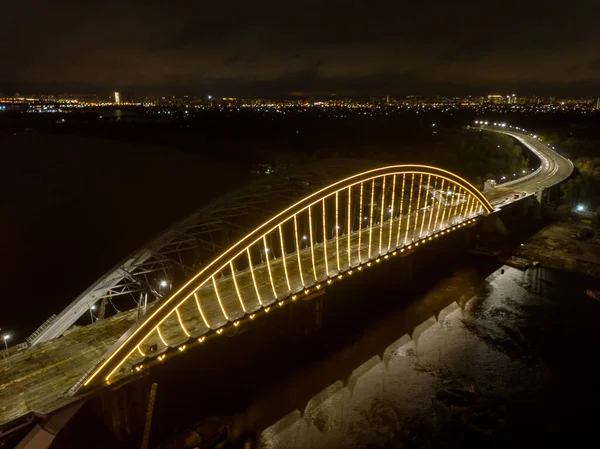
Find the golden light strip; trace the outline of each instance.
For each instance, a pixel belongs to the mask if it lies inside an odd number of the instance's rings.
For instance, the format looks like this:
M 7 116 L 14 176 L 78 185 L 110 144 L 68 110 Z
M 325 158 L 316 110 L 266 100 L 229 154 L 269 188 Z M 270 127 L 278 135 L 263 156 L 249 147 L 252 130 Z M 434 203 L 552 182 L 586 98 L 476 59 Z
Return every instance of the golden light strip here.
M 326 274 L 328 278 L 329 276 L 328 258 L 327 251 L 327 238 L 326 215 L 326 203 L 325 198 L 323 198 L 322 202 L 323 218 L 322 216 L 323 226 L 323 242 L 324 254 L 325 262 Z
M 265 306 L 264 305 L 262 301 L 256 281 L 254 272 L 251 259 L 251 255 L 248 246 L 246 249 L 249 266 L 249 268 L 251 275 L 257 298 L 261 307 Z
M 389 224 L 388 235 L 388 247 L 387 251 L 389 252 L 391 249 L 391 244 L 393 231 L 394 211 L 395 192 L 396 184 L 396 174 L 394 174 L 393 177 L 392 190 L 392 194 L 390 212 Z
M 439 178 L 436 178 L 435 183 L 433 190 L 434 194 L 430 195 L 432 196 L 432 200 L 431 209 L 429 212 L 429 218 L 427 230 L 426 236 L 430 234 L 432 219 L 433 219 L 435 203 L 435 196 L 434 196 L 437 189 L 438 181 L 439 183 Z M 428 195 L 429 197 L 429 192 Z
M 218 291 L 217 284 L 214 275 L 211 278 L 214 290 L 220 307 L 224 316 L 229 321 L 229 317 L 223 305 L 220 295 Z
M 351 262 L 351 237 L 352 233 L 351 212 L 351 191 L 352 187 L 350 185 L 348 188 L 348 199 L 347 222 L 347 244 L 348 262 L 348 266 L 350 269 L 352 265 Z
M 235 274 L 235 270 L 233 265 L 233 261 L 230 261 L 229 263 L 232 275 L 232 278 L 236 292 L 237 295 L 242 308 L 243 312 L 246 313 L 246 309 L 240 293 Z
M 467 213 L 469 212 L 469 207 L 471 204 L 471 199 L 474 198 L 470 195 L 469 195 L 466 202 L 464 211 L 461 212 L 462 216 L 460 220 L 465 221 L 467 217 Z
M 295 241 L 297 258 L 298 262 L 298 267 L 301 281 L 303 288 L 305 285 L 303 277 L 301 261 L 300 250 L 298 234 L 298 230 L 296 214 L 295 213 L 293 217 L 294 225 Z
M 396 247 L 399 247 L 400 243 L 401 226 L 403 214 L 403 202 L 405 191 L 405 182 L 406 174 L 402 174 L 402 183 L 400 199 L 400 203 L 398 215 L 398 226 L 397 230 Z
M 93 380 L 98 373 L 102 371 L 130 340 L 145 329 L 147 324 L 152 323 L 157 315 L 164 315 L 159 324 L 166 319 L 168 313 L 164 311 L 177 296 L 210 269 L 212 269 L 232 252 L 252 239 L 255 235 L 290 211 L 326 191 L 334 188 L 339 185 L 347 184 L 351 179 L 363 178 L 367 175 L 393 169 L 401 173 L 404 168 L 404 173 L 411 171 L 416 172 L 420 169 L 436 171 L 450 175 L 467 185 L 480 203 L 479 211 L 486 210 L 491 213 L 494 209 L 487 199 L 470 183 L 464 179 L 448 171 L 429 166 L 419 165 L 398 165 L 378 168 L 354 175 L 327 186 L 300 200 L 266 221 L 245 237 L 234 244 L 191 278 L 175 292 L 153 310 L 149 316 L 133 330 L 129 336 L 101 362 L 93 372 L 83 383 L 85 387 Z M 108 381 L 112 375 L 128 358 L 136 349 L 133 347 L 107 375 L 106 380 Z M 225 262 L 223 266 L 215 271 L 216 274 L 223 269 L 229 261 L 240 255 L 247 247 L 247 246 Z M 178 307 L 195 292 L 191 292 L 172 307 Z M 196 289 L 200 288 L 207 282 L 206 278 Z M 369 180 L 368 178 L 355 183 L 362 183 Z M 145 338 L 151 333 L 153 328 L 149 329 Z M 371 179 L 381 176 L 376 174 Z M 249 245 L 258 241 L 259 237 Z M 442 176 L 450 181 L 452 179 Z
M 425 202 L 424 207 L 423 216 L 421 221 L 421 225 L 419 233 L 420 238 L 423 234 L 424 224 L 427 217 L 427 208 L 428 204 L 429 192 L 427 189 L 422 189 L 425 193 L 425 199 L 424 197 Z M 430 175 L 428 175 L 427 178 L 427 188 L 431 187 L 430 186 Z
M 458 219 L 460 223 L 462 220 L 462 216 L 466 202 L 468 201 L 468 198 L 464 198 L 466 197 L 466 193 L 463 192 L 463 200 L 461 203 L 460 210 L 459 208 L 458 215 Z
M 441 219 L 440 228 L 443 229 L 444 229 L 444 220 L 446 213 L 446 212 L 450 207 L 451 209 L 451 202 L 449 206 L 448 207 L 445 203 L 444 206 L 444 208 Z M 454 189 L 454 186 L 452 186 L 452 189 Z M 453 193 L 454 190 L 450 191 Z
M 339 227 L 340 229 L 339 222 L 339 194 L 337 190 L 335 193 L 335 225 L 336 247 L 336 254 L 337 266 L 338 274 L 341 270 L 340 263 L 339 240 Z
M 195 291 L 194 294 L 193 294 L 200 314 L 206 327 L 210 329 L 210 326 L 205 316 L 201 307 L 198 295 Z
M 364 186 L 362 181 L 360 184 L 360 191 L 359 210 L 360 214 L 359 221 L 358 250 L 359 262 L 359 266 L 362 262 L 362 253 L 361 249 L 362 231 L 362 227 L 363 217 L 362 213 L 363 207 L 363 190 Z
M 473 210 L 476 203 L 477 202 L 473 201 L 470 208 L 469 212 L 469 216 L 472 216 L 473 214 Z
M 456 224 L 457 212 L 459 205 L 459 200 L 461 193 L 461 188 L 459 187 L 455 190 L 457 190 L 456 199 L 457 197 L 455 205 L 453 206 L 454 210 L 452 214 L 452 224 Z
M 442 200 L 443 200 L 442 193 L 440 193 L 440 199 L 438 199 L 437 206 L 436 216 L 433 230 L 435 233 L 438 228 L 438 221 L 440 209 L 443 207 Z M 443 192 L 444 190 L 444 185 L 445 181 L 443 178 L 441 184 L 439 191 L 439 192 Z
M 422 173 L 419 178 L 418 190 L 417 195 L 417 204 L 415 212 L 415 216 L 413 232 L 412 240 L 418 239 L 421 237 L 416 235 L 417 228 L 418 224 L 419 216 L 420 203 L 421 189 L 423 177 Z
M 159 327 L 160 326 L 156 326 L 156 328 L 155 328 L 160 339 L 164 345 L 168 347 L 169 346 L 165 339 L 164 339 Z
M 405 245 L 408 240 L 408 235 L 410 224 L 411 213 L 412 207 L 412 202 L 414 186 L 414 172 L 411 176 L 410 194 L 409 199 L 409 204 L 407 216 L 406 231 L 404 241 Z
M 277 293 L 275 287 L 274 281 L 273 280 L 269 256 L 269 248 L 268 248 L 265 235 L 263 235 L 263 243 L 265 250 L 265 257 L 266 259 L 270 282 L 271 284 L 275 299 L 277 299 Z
M 181 315 L 177 307 L 175 310 L 179 323 L 180 326 L 184 333 L 187 337 L 190 337 L 190 335 L 185 326 L 182 320 Z
M 313 235 L 312 224 L 312 213 L 311 211 L 312 207 L 310 204 L 308 207 L 309 229 L 309 233 L 310 247 L 312 263 L 314 277 L 315 281 L 319 281 L 317 276 L 315 260 L 314 251 Z
M 144 352 L 141 349 L 139 345 L 138 344 L 137 349 L 138 351 L 142 357 L 145 357 L 146 356 Z
M 372 181 L 371 196 L 370 208 L 369 227 L 369 235 L 368 256 L 369 260 L 371 259 L 372 249 L 372 239 L 373 217 L 374 202 L 375 184 L 375 177 Z
M 291 292 L 291 287 L 288 274 L 287 267 L 285 249 L 284 238 L 283 240 L 282 226 L 280 223 L 278 227 L 279 229 L 279 233 L 281 249 L 282 259 L 287 286 L 289 291 Z
M 386 209 L 385 204 L 385 192 L 386 176 L 383 176 L 382 189 L 381 205 L 379 206 L 381 207 L 380 222 L 379 243 L 378 248 L 378 255 L 381 255 L 382 246 L 384 219 L 384 214 Z

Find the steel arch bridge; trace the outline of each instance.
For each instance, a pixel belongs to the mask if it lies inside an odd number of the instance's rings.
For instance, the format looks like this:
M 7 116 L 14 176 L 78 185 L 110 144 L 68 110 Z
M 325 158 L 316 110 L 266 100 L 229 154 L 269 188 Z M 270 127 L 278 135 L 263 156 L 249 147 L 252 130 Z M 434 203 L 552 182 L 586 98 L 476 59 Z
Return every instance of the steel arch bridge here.
M 472 222 L 479 216 L 493 212 L 493 206 L 472 184 L 452 173 L 435 167 L 419 165 L 393 165 L 359 172 L 323 186 L 315 192 L 313 184 L 305 179 L 287 179 L 278 187 L 269 186 L 274 197 L 284 201 L 290 197 L 288 189 L 292 188 L 296 199 L 264 222 L 251 227 L 252 231 L 243 233 L 230 224 L 225 228 L 224 222 L 212 217 L 208 220 L 188 219 L 159 238 L 163 255 L 170 249 L 177 254 L 186 249 L 185 243 L 192 240 L 212 252 L 211 262 L 199 269 L 187 266 L 181 258 L 178 266 L 185 275 L 178 283 L 179 287 L 166 294 L 144 274 L 160 271 L 166 275 L 170 272 L 152 251 L 139 253 L 102 279 L 101 286 L 87 291 L 34 337 L 33 345 L 57 337 L 81 310 L 85 313 L 92 304 L 120 293 L 134 295 L 141 292 L 137 304 L 137 322 L 110 347 L 103 357 L 71 388 L 70 393 L 110 383 L 165 359 L 173 351 L 183 351 L 188 347 L 219 335 L 230 326 L 237 327 L 243 320 L 252 320 L 276 307 L 312 294 L 334 280 L 400 253 L 411 250 Z M 191 228 L 202 234 L 203 226 L 220 231 L 234 230 L 242 235 L 225 250 L 215 243 L 189 238 Z M 220 208 L 218 213 L 236 220 L 236 208 Z M 258 197 L 237 194 L 236 199 L 251 206 Z M 147 300 L 143 297 L 150 290 L 158 300 L 146 310 Z M 122 280 L 136 280 L 135 289 Z

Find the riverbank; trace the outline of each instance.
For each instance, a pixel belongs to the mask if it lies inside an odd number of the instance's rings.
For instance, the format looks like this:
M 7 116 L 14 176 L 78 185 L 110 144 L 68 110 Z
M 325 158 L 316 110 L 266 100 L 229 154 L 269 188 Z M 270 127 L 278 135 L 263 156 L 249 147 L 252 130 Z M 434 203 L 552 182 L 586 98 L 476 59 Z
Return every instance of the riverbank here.
M 540 262 L 540 266 L 585 274 L 593 277 L 600 278 L 600 234 L 594 232 L 590 225 L 581 223 L 574 220 L 563 219 L 548 225 L 523 242 L 514 254 L 519 257 Z

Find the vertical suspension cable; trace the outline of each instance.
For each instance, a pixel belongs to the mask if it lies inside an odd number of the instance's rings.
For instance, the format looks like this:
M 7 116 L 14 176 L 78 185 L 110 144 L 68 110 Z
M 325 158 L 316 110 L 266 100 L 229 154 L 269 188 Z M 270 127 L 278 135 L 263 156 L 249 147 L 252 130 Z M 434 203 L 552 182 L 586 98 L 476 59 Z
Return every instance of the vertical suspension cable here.
M 413 173 L 412 172 L 411 177 L 410 193 L 409 200 L 409 205 L 407 217 L 406 230 L 404 241 L 405 245 L 408 239 L 408 235 L 410 224 L 411 213 L 412 207 L 412 202 L 414 187 L 414 180 L 415 174 Z
M 232 276 L 232 278 L 238 299 L 241 305 L 243 312 L 246 313 L 246 309 L 240 293 L 235 274 L 235 270 L 232 262 L 231 259 L 229 263 Z
M 445 181 L 446 180 L 442 179 L 441 184 L 439 191 L 435 191 L 439 194 L 439 198 L 437 204 L 437 208 L 436 215 L 433 232 L 435 232 L 438 228 L 438 220 L 441 207 L 442 209 L 443 203 L 443 194 Z
M 184 333 L 187 337 L 190 337 L 190 335 L 185 326 L 183 322 L 179 311 L 178 308 L 175 308 L 175 310 L 178 320 L 180 326 Z
M 430 187 L 430 179 L 431 175 L 427 175 L 427 188 L 422 190 L 426 191 L 425 192 L 425 200 L 423 216 L 421 221 L 421 225 L 419 233 L 419 237 L 423 235 L 424 224 L 427 217 L 427 208 L 428 204 L 429 192 L 428 188 Z
M 322 219 L 323 225 L 323 243 L 325 263 L 326 273 L 327 277 L 329 277 L 328 257 L 327 250 L 327 238 L 326 215 L 326 200 L 327 199 L 323 198 L 322 203 L 322 209 L 323 215 Z
M 210 326 L 203 312 L 202 308 L 200 304 L 199 298 L 197 292 L 194 292 L 194 296 L 197 307 L 204 323 L 206 327 L 210 329 Z
M 449 208 L 450 210 L 452 206 L 450 205 L 452 204 L 451 202 L 447 205 L 448 204 L 444 204 L 444 208 L 442 216 L 440 225 L 442 229 L 445 229 L 444 224 L 444 220 L 446 213 Z M 451 196 L 455 188 L 455 185 L 452 185 L 452 190 L 449 190 L 449 192 L 452 192 L 447 194 Z M 447 200 L 446 203 L 448 203 Z
M 384 214 L 386 209 L 385 204 L 385 191 L 386 177 L 384 174 L 383 178 L 382 187 L 381 207 L 380 220 L 379 227 L 380 225 L 379 236 L 378 255 L 381 255 L 382 244 L 383 236 L 383 232 Z
M 216 294 L 217 300 L 223 314 L 226 319 L 229 320 L 229 317 L 225 309 L 223 304 L 218 290 L 216 281 L 214 275 L 211 278 L 214 290 Z
M 403 173 L 402 178 L 402 183 L 400 199 L 400 203 L 398 215 L 398 226 L 397 230 L 396 247 L 399 247 L 400 236 L 401 232 L 401 226 L 403 214 L 403 203 L 405 188 L 405 181 L 406 175 L 407 174 Z
M 348 197 L 347 220 L 347 244 L 348 262 L 348 266 L 350 269 L 352 265 L 351 262 L 351 237 L 352 233 L 351 212 L 351 185 L 348 188 Z
M 279 224 L 278 228 L 279 232 L 281 251 L 282 262 L 283 264 L 286 281 L 288 289 L 291 293 L 291 286 L 290 284 L 289 277 L 287 269 L 286 257 L 284 239 L 283 240 L 282 224 Z
M 269 254 L 269 249 L 267 246 L 266 237 L 264 234 L 262 239 L 265 251 L 265 257 L 266 259 L 270 282 L 271 284 L 275 299 L 277 299 L 277 294 L 275 286 L 273 279 L 270 263 Z
M 293 219 L 294 223 L 294 227 L 295 241 L 297 258 L 298 262 L 298 266 L 301 282 L 303 287 L 305 286 L 302 269 L 300 250 L 299 240 L 298 236 L 298 232 L 297 219 L 296 214 L 294 214 Z
M 394 215 L 395 188 L 396 186 L 396 174 L 394 174 L 393 177 L 392 189 L 392 193 L 391 204 L 389 213 L 390 213 L 389 221 L 388 234 L 388 247 L 387 251 L 388 253 L 391 249 L 391 244 L 393 231 Z
M 456 222 L 458 206 L 459 206 L 459 200 L 458 198 L 460 197 L 462 189 L 460 186 L 458 186 L 456 194 L 456 201 L 453 207 L 454 209 L 451 216 L 452 218 L 452 224 L 455 224 Z
M 416 234 L 418 223 L 419 215 L 420 201 L 422 182 L 423 178 L 423 174 L 420 174 L 419 178 L 419 182 L 417 192 L 417 204 L 415 212 L 415 216 L 412 239 L 413 242 L 416 238 L 417 240 L 421 237 L 419 235 L 417 238 Z
M 157 333 L 161 341 L 164 345 L 168 347 L 169 346 L 165 339 L 164 338 L 160 330 L 159 325 L 157 325 L 155 329 L 157 330 Z
M 337 266 L 338 274 L 341 270 L 340 263 L 339 240 L 339 227 L 340 229 L 339 222 L 339 193 L 340 192 L 336 191 L 335 196 L 335 225 L 336 247 L 336 254 Z
M 473 210 L 476 203 L 478 203 L 475 199 L 474 197 L 469 211 L 469 216 L 472 217 L 473 215 Z
M 464 210 L 461 212 L 462 218 L 461 216 L 461 221 L 465 221 L 467 218 L 467 212 L 469 212 L 469 207 L 471 204 L 471 200 L 473 197 L 474 196 L 469 193 L 467 197 L 467 199 Z
M 363 207 L 363 192 L 364 186 L 362 181 L 360 184 L 360 187 L 359 212 L 360 216 L 359 217 L 359 223 L 358 244 L 358 248 L 359 264 L 363 263 L 362 262 L 362 253 L 361 249 L 362 233 L 362 229 L 363 217 L 362 213 Z
M 459 208 L 458 215 L 458 219 L 459 223 L 463 221 L 463 219 L 462 217 L 465 206 L 465 204 L 468 200 L 467 194 L 465 190 L 463 188 L 463 200 L 461 203 L 460 210 Z
M 371 196 L 370 210 L 369 225 L 369 237 L 368 252 L 368 256 L 369 260 L 371 259 L 372 247 L 372 238 L 373 216 L 374 201 L 375 185 L 375 179 L 374 177 L 372 181 Z
M 316 269 L 315 259 L 314 252 L 314 247 L 312 223 L 312 205 L 308 206 L 309 229 L 310 250 L 311 254 L 312 264 L 314 277 L 316 282 L 318 281 Z
M 435 184 L 433 190 L 434 193 L 431 195 L 432 197 L 431 209 L 429 213 L 429 218 L 427 230 L 426 235 L 429 235 L 431 230 L 431 225 L 434 213 L 435 201 L 435 193 L 437 190 L 439 179 L 440 178 L 436 177 L 435 182 Z
M 256 294 L 260 305 L 262 307 L 264 306 L 259 291 L 256 281 L 254 272 L 251 259 L 251 255 L 248 246 L 246 249 L 249 266 L 249 268 L 251 275 Z

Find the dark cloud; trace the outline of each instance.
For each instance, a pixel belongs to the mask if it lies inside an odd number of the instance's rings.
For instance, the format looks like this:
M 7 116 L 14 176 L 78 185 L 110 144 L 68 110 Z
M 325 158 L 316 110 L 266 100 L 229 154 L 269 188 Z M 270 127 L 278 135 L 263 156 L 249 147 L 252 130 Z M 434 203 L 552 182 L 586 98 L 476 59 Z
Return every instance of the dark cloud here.
M 289 91 L 331 91 L 349 93 L 389 92 L 398 94 L 453 89 L 457 93 L 477 93 L 512 88 L 556 91 L 593 94 L 600 90 L 600 63 L 600 30 L 596 25 L 600 9 L 596 1 L 463 2 L 341 1 L 264 1 L 260 2 L 126 1 L 81 2 L 77 0 L 25 1 L 3 5 L 0 32 L 0 91 L 37 89 L 84 90 L 123 88 L 161 92 L 181 90 L 199 94 L 208 91 L 246 95 L 266 95 Z

